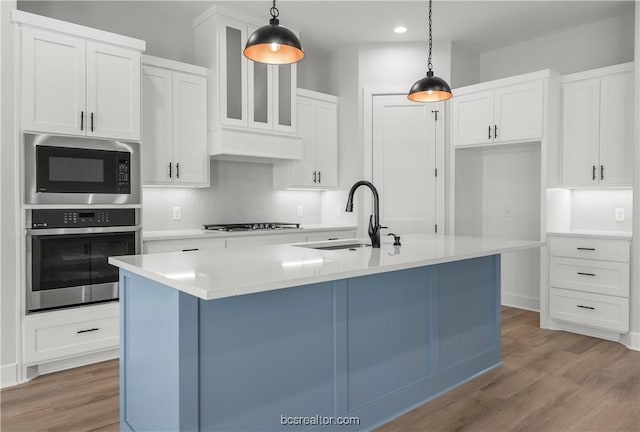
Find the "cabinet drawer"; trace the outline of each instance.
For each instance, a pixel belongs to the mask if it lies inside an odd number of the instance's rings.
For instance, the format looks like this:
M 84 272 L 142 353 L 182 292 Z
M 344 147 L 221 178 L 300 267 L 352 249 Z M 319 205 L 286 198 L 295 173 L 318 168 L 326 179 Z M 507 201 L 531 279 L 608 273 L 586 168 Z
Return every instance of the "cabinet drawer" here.
M 144 250 L 146 254 L 156 253 L 179 252 L 183 251 L 196 250 L 219 249 L 225 248 L 226 244 L 225 239 L 215 238 L 207 239 L 198 238 L 194 239 L 163 240 L 147 241 L 144 242 Z
M 297 233 L 293 234 L 278 234 L 249 236 L 229 238 L 227 241 L 227 247 L 241 247 L 246 246 L 269 245 L 293 243 L 301 243 L 306 241 L 306 234 L 302 233 Z
M 629 262 L 630 254 L 630 242 L 626 240 L 598 239 L 594 238 L 571 237 L 550 237 L 550 255 L 555 256 L 584 259 L 593 259 L 610 261 Z
M 604 329 L 625 333 L 629 331 L 629 300 L 624 298 L 572 291 L 562 289 L 550 288 L 550 316 L 555 319 L 561 320 Z
M 569 258 L 552 257 L 550 260 L 550 285 L 553 287 L 592 292 L 598 294 L 613 295 L 623 297 L 629 297 L 629 264 L 619 262 L 588 260 Z
M 68 311 L 46 312 L 25 318 L 25 363 L 31 364 L 103 350 L 117 348 L 119 343 L 119 320 L 118 303 L 112 305 L 77 309 Z
M 309 242 L 325 241 L 334 240 L 356 238 L 356 230 L 342 230 L 340 231 L 326 231 L 310 233 L 306 234 L 306 241 Z

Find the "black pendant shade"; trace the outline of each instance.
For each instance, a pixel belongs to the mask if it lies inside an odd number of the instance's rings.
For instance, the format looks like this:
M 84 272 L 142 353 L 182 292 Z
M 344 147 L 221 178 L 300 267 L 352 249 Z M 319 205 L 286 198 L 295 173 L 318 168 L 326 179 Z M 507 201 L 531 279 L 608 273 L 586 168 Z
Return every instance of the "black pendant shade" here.
M 285 27 L 279 25 L 279 21 L 277 17 L 279 13 L 274 1 L 273 6 L 270 11 L 272 16 L 268 24 L 259 28 L 250 35 L 247 41 L 243 53 L 249 59 L 256 62 L 271 64 L 289 64 L 296 63 L 303 59 L 305 55 L 300 40 L 292 31 Z
M 417 102 L 431 102 L 444 101 L 452 98 L 451 88 L 445 80 L 436 76 L 434 76 L 433 71 L 428 71 L 427 76 L 415 82 L 411 88 L 407 99 Z
M 417 81 L 413 84 L 407 97 L 409 100 L 417 102 L 434 102 L 445 101 L 452 98 L 452 92 L 450 86 L 444 79 L 434 76 L 432 61 L 432 46 L 433 42 L 432 35 L 432 0 L 429 0 L 428 31 L 428 51 L 427 72 L 425 77 Z

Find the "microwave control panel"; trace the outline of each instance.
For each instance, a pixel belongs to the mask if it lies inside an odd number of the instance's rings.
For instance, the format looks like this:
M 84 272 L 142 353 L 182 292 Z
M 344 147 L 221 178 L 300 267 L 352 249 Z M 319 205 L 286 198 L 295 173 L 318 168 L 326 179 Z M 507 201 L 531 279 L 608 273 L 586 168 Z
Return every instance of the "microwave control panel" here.
M 119 158 L 117 165 L 117 188 L 120 193 L 130 193 L 130 160 L 127 156 L 126 158 Z
M 132 226 L 136 225 L 136 218 L 135 209 L 33 209 L 31 228 L 66 228 L 89 227 L 122 226 Z

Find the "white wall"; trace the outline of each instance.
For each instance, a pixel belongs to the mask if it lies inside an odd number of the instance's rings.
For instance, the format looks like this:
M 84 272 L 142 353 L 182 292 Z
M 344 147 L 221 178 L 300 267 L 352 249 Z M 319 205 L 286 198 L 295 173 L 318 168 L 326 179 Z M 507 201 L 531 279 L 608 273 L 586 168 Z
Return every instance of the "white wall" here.
M 199 228 L 206 223 L 268 222 L 284 222 L 308 224 L 320 224 L 320 192 L 312 191 L 274 191 L 272 187 L 272 164 L 266 164 L 218 161 L 211 160 L 211 188 L 162 188 L 148 187 L 143 189 L 143 228 L 149 231 Z M 172 206 L 181 206 L 181 221 L 172 221 Z M 303 217 L 297 217 L 297 206 L 303 206 Z
M 331 93 L 330 74 L 329 66 L 330 56 L 326 53 L 322 51 L 310 44 L 305 44 L 303 47 L 305 51 L 305 58 L 297 64 L 297 84 L 299 88 L 307 89 L 325 93 Z M 304 39 L 303 35 L 300 36 Z
M 547 35 L 480 54 L 480 78 L 481 82 L 549 68 L 563 74 L 577 72 L 632 61 L 634 57 L 634 19 L 632 15 L 625 15 Z
M 19 1 L 18 6 L 21 10 L 115 33 L 147 41 L 147 54 L 190 63 L 195 62 L 194 47 L 194 37 L 191 19 L 165 13 L 164 8 L 160 7 L 165 2 L 159 1 Z
M 640 175 L 640 122 L 635 121 L 635 140 L 633 160 L 634 160 L 633 205 L 636 216 L 633 222 L 633 233 L 631 275 L 631 283 L 632 281 L 630 296 L 631 309 L 630 320 L 630 338 L 637 348 L 640 347 L 640 216 Z M 634 58 L 635 62 L 635 114 L 637 119 L 640 109 L 640 7 L 636 7 L 635 12 Z
M 613 189 L 611 190 L 573 190 L 571 193 L 571 229 L 578 230 L 594 230 L 617 231 L 631 232 L 633 224 L 633 193 L 631 189 Z M 614 218 L 614 213 L 616 208 L 620 208 L 624 209 L 625 215 L 625 220 L 621 222 L 616 222 Z
M 473 84 L 480 82 L 480 54 L 472 50 L 465 47 L 459 43 L 453 42 L 451 50 L 451 82 L 449 83 L 453 89 Z
M 19 304 L 18 294 L 20 285 L 18 274 L 19 259 L 18 248 L 20 232 L 17 219 L 18 198 L 17 141 L 15 119 L 14 59 L 13 46 L 14 42 L 13 27 L 10 21 L 10 11 L 16 7 L 15 1 L 3 0 L 0 4 L 0 66 L 0 171 L 1 175 L 0 188 L 0 215 L 2 223 L 0 225 L 0 387 L 8 386 L 16 383 L 18 378 L 18 358 Z

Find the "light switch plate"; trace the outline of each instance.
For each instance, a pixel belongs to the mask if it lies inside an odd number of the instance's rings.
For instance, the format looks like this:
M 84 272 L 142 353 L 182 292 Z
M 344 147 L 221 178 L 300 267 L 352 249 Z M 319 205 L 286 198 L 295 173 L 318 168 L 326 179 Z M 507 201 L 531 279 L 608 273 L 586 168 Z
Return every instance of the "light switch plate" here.
M 303 206 L 297 206 L 297 216 L 299 217 L 303 217 Z
M 173 219 L 174 221 L 178 221 L 181 220 L 181 207 L 173 207 L 172 212 Z
M 615 221 L 620 222 L 624 221 L 625 217 L 624 212 L 624 208 L 616 208 L 615 211 Z

